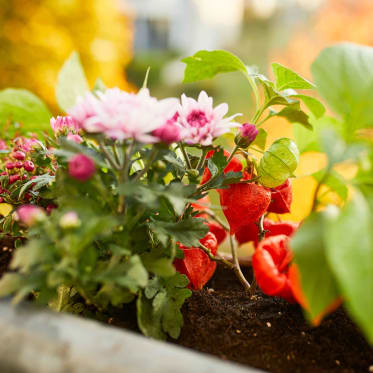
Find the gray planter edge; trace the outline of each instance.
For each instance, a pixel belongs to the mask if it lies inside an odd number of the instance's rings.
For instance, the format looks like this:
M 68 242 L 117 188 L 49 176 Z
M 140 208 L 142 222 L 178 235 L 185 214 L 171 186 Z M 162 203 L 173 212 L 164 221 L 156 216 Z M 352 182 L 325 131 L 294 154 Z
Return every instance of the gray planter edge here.
M 102 324 L 98 322 L 67 314 L 54 312 L 27 304 L 22 304 L 15 307 L 7 300 L 1 300 L 0 305 L 0 372 L 5 373 L 112 373 L 228 373 L 259 373 L 259 370 L 248 368 L 220 360 L 210 356 L 164 342 L 155 341 L 122 329 Z

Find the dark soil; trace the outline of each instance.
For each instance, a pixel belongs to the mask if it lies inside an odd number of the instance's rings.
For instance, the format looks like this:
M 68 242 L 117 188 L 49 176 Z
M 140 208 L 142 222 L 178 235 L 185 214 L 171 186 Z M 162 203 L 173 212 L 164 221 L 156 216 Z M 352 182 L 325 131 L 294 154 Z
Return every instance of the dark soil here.
M 175 343 L 229 360 L 268 371 L 281 373 L 300 372 L 304 373 L 339 372 L 347 373 L 360 372 L 373 372 L 373 350 L 364 339 L 356 326 L 348 317 L 342 307 L 330 315 L 316 328 L 311 327 L 305 320 L 299 306 L 282 300 L 265 296 L 259 292 L 252 298 L 243 292 L 240 284 L 229 269 L 219 268 L 205 290 L 195 292 L 183 307 L 185 323 L 179 340 Z
M 13 237 L 7 236 L 3 236 L 5 237 L 0 237 L 0 278 L 1 278 L 3 274 L 7 271 L 13 254 L 14 248 L 14 243 L 15 239 Z
M 194 292 L 192 297 L 188 299 L 183 308 L 184 324 L 180 338 L 176 341 L 170 340 L 170 342 L 219 357 L 270 372 L 283 373 L 299 372 L 304 373 L 337 373 L 373 372 L 373 350 L 364 339 L 358 329 L 341 308 L 330 315 L 315 329 L 306 322 L 299 306 L 276 298 L 267 297 L 259 291 L 252 297 L 246 294 L 231 270 L 219 267 L 205 290 Z M 135 306 L 131 304 L 125 307 L 125 313 L 121 310 L 113 314 L 110 323 L 138 332 L 136 323 Z M 246 270 L 246 274 L 249 279 L 251 274 Z

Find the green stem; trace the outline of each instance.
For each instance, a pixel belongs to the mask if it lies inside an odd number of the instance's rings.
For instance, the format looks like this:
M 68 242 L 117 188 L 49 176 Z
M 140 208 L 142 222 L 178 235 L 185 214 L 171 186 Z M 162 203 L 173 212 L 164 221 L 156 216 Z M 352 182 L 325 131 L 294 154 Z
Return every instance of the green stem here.
M 230 262 L 224 258 L 220 257 L 214 256 L 211 252 L 207 247 L 200 243 L 199 247 L 207 254 L 210 260 L 220 263 L 226 266 L 231 269 L 234 269 L 235 265 Z
M 159 151 L 158 149 L 154 147 L 146 165 L 145 165 L 144 169 L 139 172 L 136 176 L 134 180 L 138 180 L 145 175 L 150 168 L 157 155 Z
M 258 123 L 256 125 L 258 129 L 264 122 L 265 122 L 270 118 L 273 116 L 270 114 L 267 115 L 267 116 Z
M 120 168 L 121 162 L 118 152 L 117 148 L 115 144 L 113 144 L 112 147 L 113 152 L 115 159 L 116 162 L 119 166 Z
M 188 168 L 188 169 L 192 169 L 192 166 L 188 155 L 183 144 L 180 141 L 179 145 L 183 155 L 185 161 Z
M 256 111 L 257 111 L 260 105 L 260 101 L 258 88 L 256 84 L 254 77 L 253 79 L 246 71 L 246 73 L 245 75 L 252 89 L 254 94 L 256 107 Z
M 206 157 L 208 150 L 205 148 L 203 148 L 202 151 L 202 153 L 197 165 L 196 169 L 198 170 L 203 167 L 203 166 L 205 162 Z
M 258 240 L 259 242 L 263 240 L 265 237 L 266 231 L 263 226 L 265 215 L 264 213 L 260 218 L 257 224 L 258 226 L 259 233 L 258 236 Z
M 219 224 L 222 226 L 225 231 L 229 232 L 230 230 L 229 226 L 226 225 L 221 219 L 217 217 L 213 211 L 209 209 L 205 210 L 205 212 L 208 215 Z
M 105 157 L 108 161 L 110 165 L 111 165 L 113 169 L 118 170 L 120 169 L 119 164 L 118 166 L 114 160 L 111 155 L 106 148 L 104 143 L 100 138 L 99 143 L 99 147 L 102 152 L 105 156 Z
M 230 243 L 232 256 L 234 267 L 233 269 L 236 275 L 241 283 L 244 287 L 246 291 L 250 291 L 250 287 L 251 287 L 249 283 L 244 276 L 241 270 L 240 263 L 239 265 L 239 260 L 236 247 L 234 243 L 232 235 L 230 235 Z
M 311 211 L 312 212 L 316 211 L 316 210 L 318 203 L 318 194 L 322 185 L 324 184 L 329 176 L 330 171 L 330 167 L 328 167 L 324 175 L 318 184 L 315 190 L 313 200 Z

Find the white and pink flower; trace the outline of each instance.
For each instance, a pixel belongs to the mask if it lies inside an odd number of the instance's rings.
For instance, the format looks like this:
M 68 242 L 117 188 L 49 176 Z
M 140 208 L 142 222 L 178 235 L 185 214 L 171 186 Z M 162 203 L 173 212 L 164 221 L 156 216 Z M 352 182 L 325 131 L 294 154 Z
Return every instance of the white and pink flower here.
M 198 100 L 190 98 L 183 94 L 181 98 L 181 104 L 178 109 L 178 114 L 179 114 L 177 122 L 181 128 L 181 140 L 188 144 L 200 144 L 204 146 L 210 145 L 214 139 L 230 131 L 231 128 L 238 127 L 241 125 L 232 121 L 238 114 L 225 118 L 224 117 L 228 111 L 228 106 L 225 102 L 213 108 L 213 99 L 206 94 L 203 90 L 199 95 Z
M 103 93 L 98 91 L 96 98 L 91 94 L 87 94 L 84 100 L 81 99 L 75 107 L 70 111 L 70 115 L 79 123 L 86 132 L 97 133 L 103 133 L 108 137 L 115 139 L 121 140 L 133 138 L 140 142 L 147 143 L 153 143 L 161 140 L 156 136 L 152 135 L 152 132 L 161 127 L 175 114 L 179 101 L 173 98 L 158 100 L 150 95 L 148 89 L 141 89 L 137 94 L 125 92 L 117 88 L 112 89 L 108 89 Z

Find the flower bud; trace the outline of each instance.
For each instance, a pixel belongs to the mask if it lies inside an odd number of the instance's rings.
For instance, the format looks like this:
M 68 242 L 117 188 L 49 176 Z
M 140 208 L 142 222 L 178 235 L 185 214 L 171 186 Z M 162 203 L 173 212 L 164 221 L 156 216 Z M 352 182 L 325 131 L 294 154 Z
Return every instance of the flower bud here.
M 21 161 L 17 161 L 16 163 L 15 161 L 15 167 L 19 169 L 23 167 L 23 163 Z
M 32 172 L 35 168 L 35 166 L 33 162 L 31 161 L 25 161 L 23 165 L 25 170 L 29 172 Z
M 95 163 L 91 158 L 83 154 L 77 154 L 70 159 L 68 167 L 69 175 L 73 178 L 80 181 L 86 181 L 90 179 L 96 171 Z
M 38 207 L 34 205 L 23 205 L 17 209 L 16 216 L 15 214 L 16 220 L 20 221 L 24 224 L 28 226 L 31 226 L 38 222 L 39 222 L 45 219 L 45 214 L 42 208 Z
M 69 133 L 67 135 L 67 139 L 70 141 L 80 144 L 80 143 L 84 141 L 83 140 L 81 136 L 77 134 Z
M 81 221 L 78 216 L 76 212 L 72 211 L 66 213 L 60 218 L 59 223 L 60 227 L 64 229 L 72 229 L 77 228 L 81 225 Z
M 7 164 L 6 162 L 5 168 L 10 170 L 14 169 L 16 165 L 15 166 L 15 162 L 8 162 Z
M 171 121 L 167 121 L 164 125 L 153 131 L 153 136 L 158 137 L 160 141 L 169 144 L 180 141 L 180 129 L 175 124 L 170 122 Z
M 22 151 L 16 151 L 13 153 L 13 157 L 18 160 L 20 161 L 24 160 L 26 156 L 24 152 Z
M 235 138 L 235 142 L 239 147 L 246 148 L 255 140 L 258 134 L 258 130 L 256 126 L 253 124 L 248 123 L 244 123 L 241 127 L 240 129 L 240 133 L 237 134 Z
M 160 160 L 159 160 L 155 162 L 154 161 L 153 167 L 155 170 L 160 171 L 164 171 L 166 168 L 167 167 L 165 162 Z

